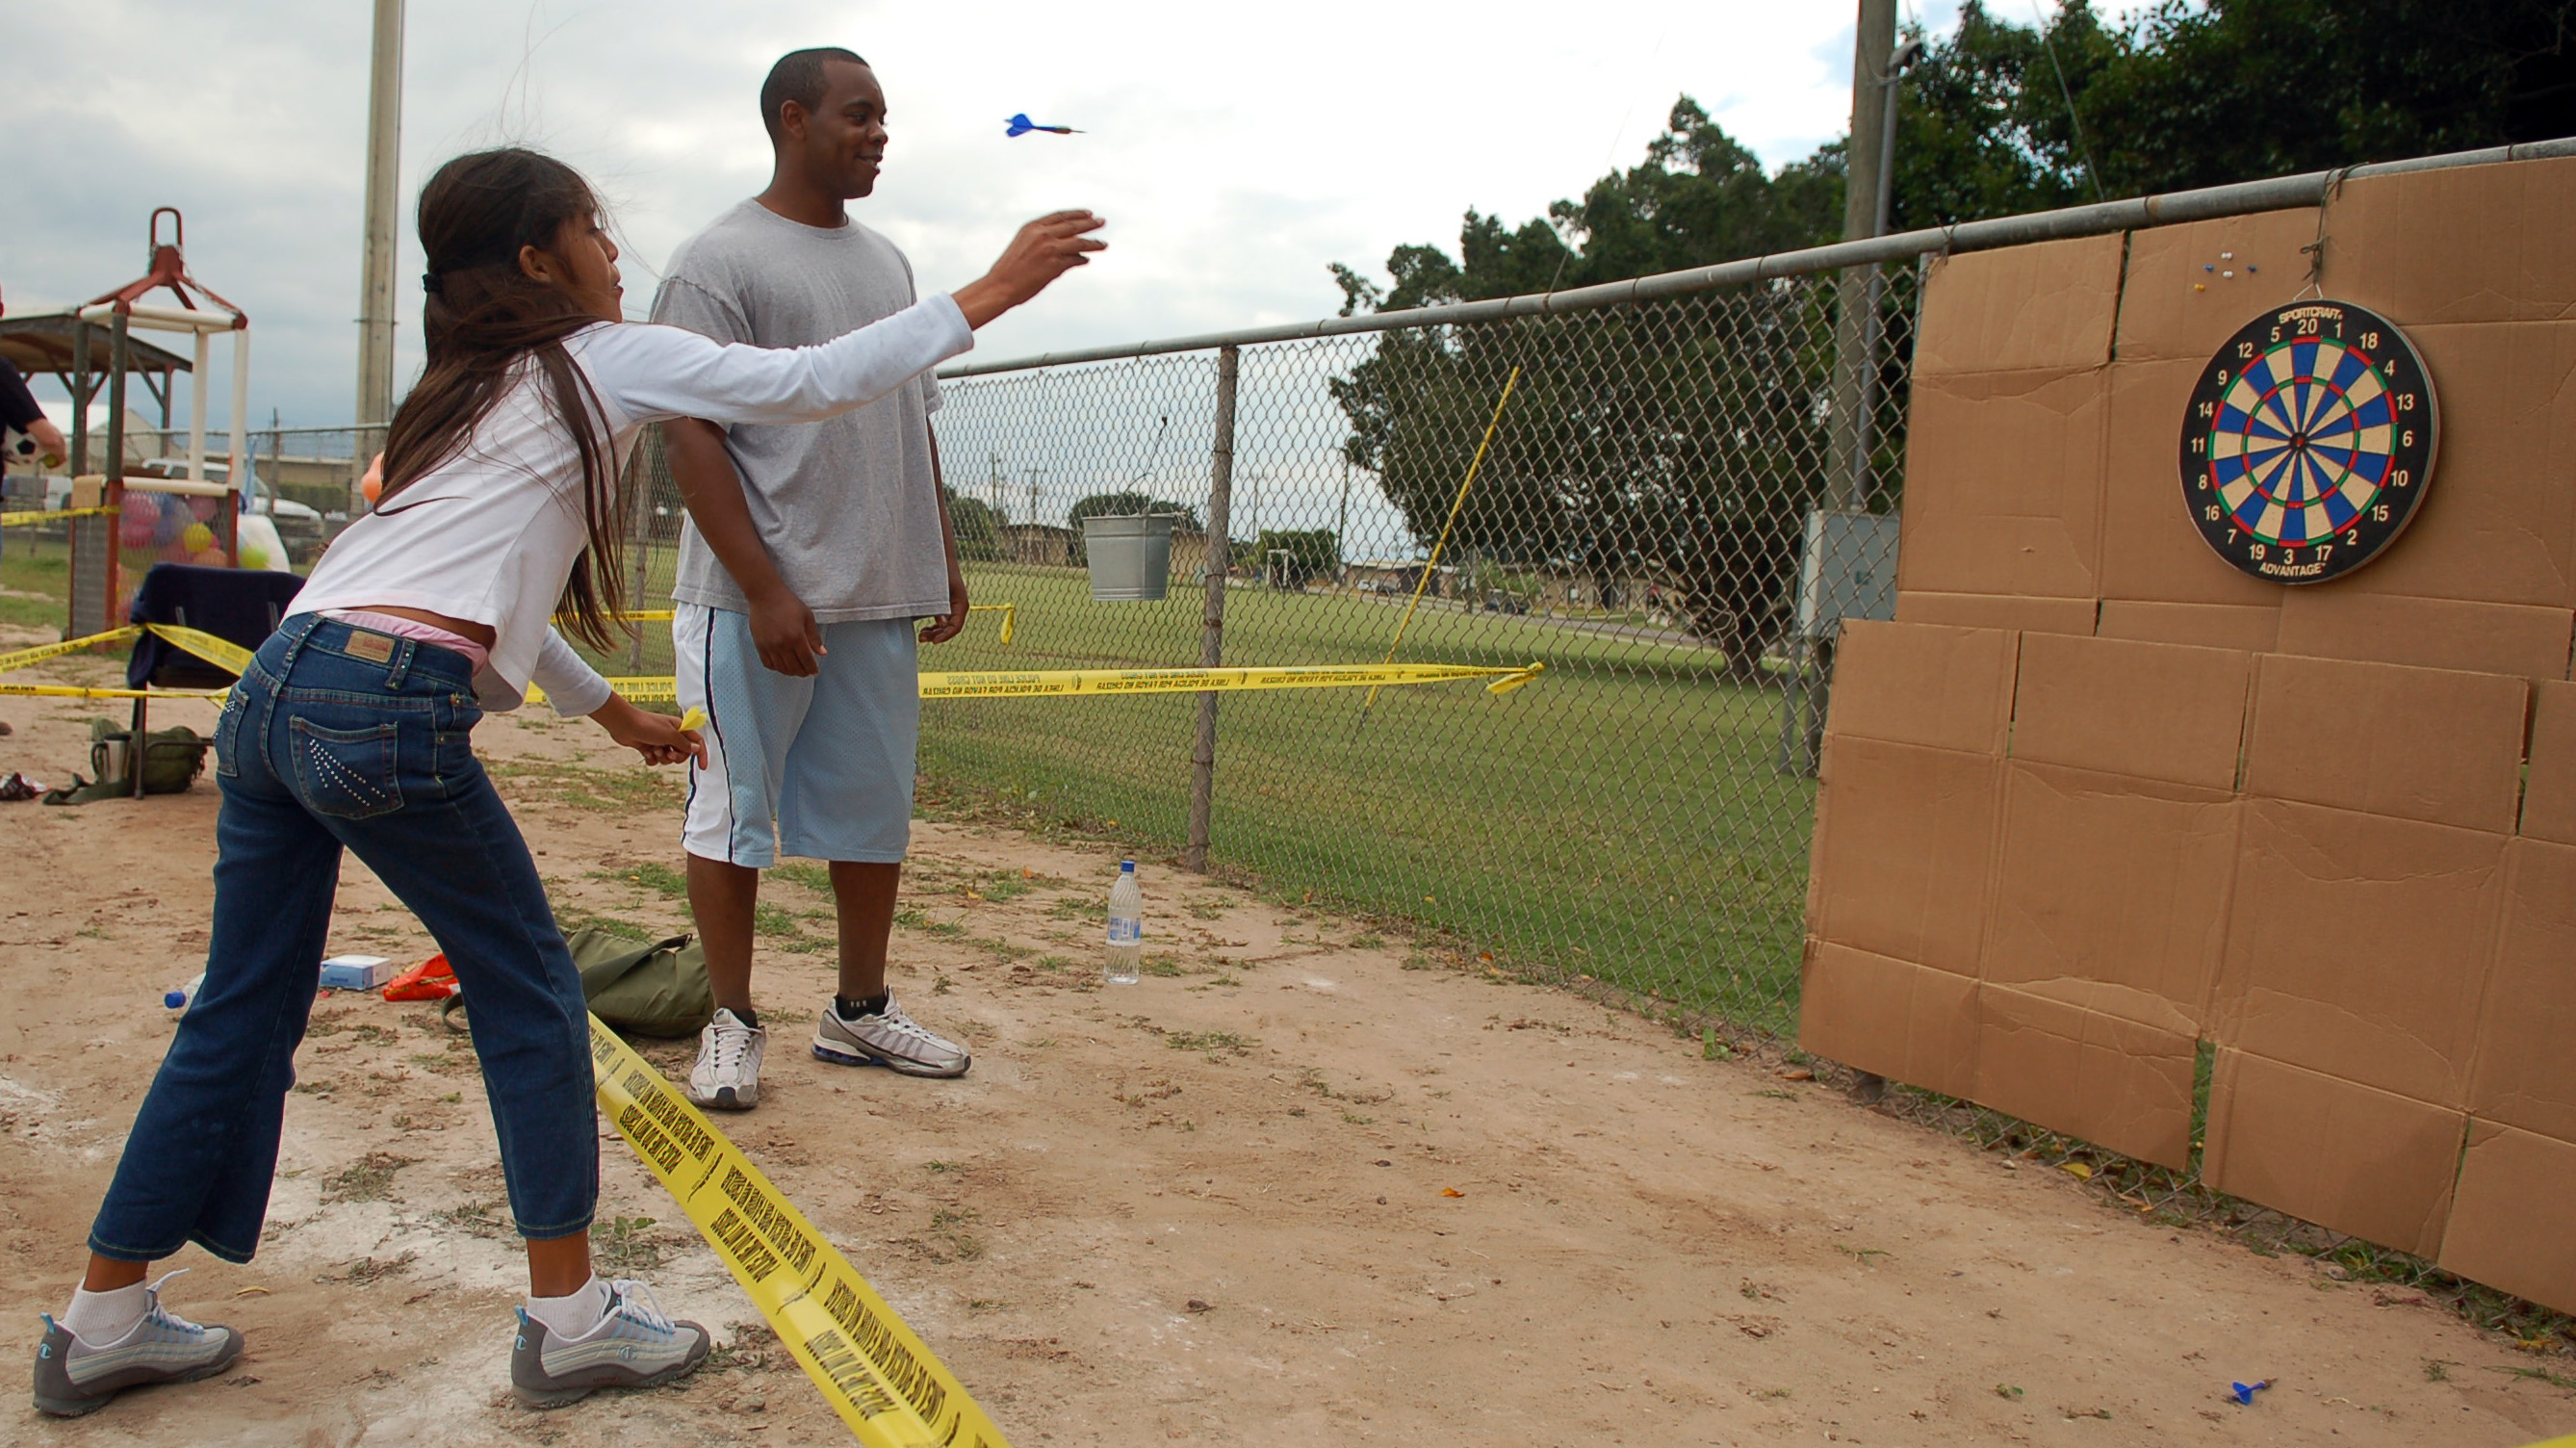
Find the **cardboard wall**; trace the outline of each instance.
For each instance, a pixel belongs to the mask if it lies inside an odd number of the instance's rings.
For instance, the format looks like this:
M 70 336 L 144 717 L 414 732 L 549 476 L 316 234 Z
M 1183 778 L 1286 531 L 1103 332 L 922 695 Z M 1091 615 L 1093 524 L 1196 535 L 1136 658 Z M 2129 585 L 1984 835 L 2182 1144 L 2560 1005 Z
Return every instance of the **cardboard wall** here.
M 1812 867 L 1800 1039 L 1818 1054 L 2009 1112 L 2147 1161 L 2199 1165 L 2209 1184 L 2572 1312 L 2576 1305 L 2576 746 L 2576 159 L 2353 180 L 2325 206 L 1953 257 L 1933 266 L 1917 341 L 1896 623 L 1849 626 L 1837 666 Z M 2188 521 L 2176 464 L 2184 409 L 2200 371 L 2227 336 L 2311 283 L 2404 326 L 2434 378 L 2443 420 L 2431 491 L 2405 534 L 2361 571 L 2296 588 L 2250 579 L 2214 557 Z M 2205 1118 L 2194 1121 L 2194 1067 L 2214 1051 Z

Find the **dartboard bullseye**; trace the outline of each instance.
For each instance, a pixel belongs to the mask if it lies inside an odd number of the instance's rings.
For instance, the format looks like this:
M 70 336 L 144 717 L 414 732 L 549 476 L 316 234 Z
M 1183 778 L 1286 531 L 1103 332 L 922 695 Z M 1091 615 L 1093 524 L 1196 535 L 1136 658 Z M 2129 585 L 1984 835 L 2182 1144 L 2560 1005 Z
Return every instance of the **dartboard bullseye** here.
M 2222 559 L 2255 578 L 2292 585 L 2340 577 L 2374 558 L 2394 540 L 2421 506 L 2429 485 L 2438 442 L 2438 406 L 2432 381 L 2408 339 L 2389 321 L 2358 305 L 2320 300 L 2292 304 L 2255 318 L 2219 349 L 2194 391 L 2183 422 L 2180 458 L 2183 495 L 2195 527 Z

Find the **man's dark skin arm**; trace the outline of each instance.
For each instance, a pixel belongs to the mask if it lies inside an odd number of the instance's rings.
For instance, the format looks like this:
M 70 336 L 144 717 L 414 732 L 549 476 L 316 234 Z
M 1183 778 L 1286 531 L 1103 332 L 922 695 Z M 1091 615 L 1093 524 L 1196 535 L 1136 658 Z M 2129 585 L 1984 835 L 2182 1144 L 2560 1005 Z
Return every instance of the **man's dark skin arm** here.
M 763 666 L 782 674 L 806 678 L 819 672 L 815 657 L 825 651 L 819 626 L 809 608 L 785 584 L 757 531 L 739 475 L 724 447 L 724 432 L 713 423 L 693 418 L 676 418 L 663 423 L 666 460 L 685 506 L 702 539 L 744 594 L 753 639 Z

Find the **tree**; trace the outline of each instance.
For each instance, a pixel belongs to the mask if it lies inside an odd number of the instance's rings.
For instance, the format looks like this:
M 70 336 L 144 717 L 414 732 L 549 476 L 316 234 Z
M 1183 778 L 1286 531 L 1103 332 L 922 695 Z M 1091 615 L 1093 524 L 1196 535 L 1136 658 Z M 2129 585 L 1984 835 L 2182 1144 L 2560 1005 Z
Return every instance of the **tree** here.
M 2423 0 L 2212 0 L 2204 6 L 2167 1 L 2112 30 L 2081 0 L 2064 4 L 2038 28 L 1998 20 L 1979 0 L 1966 0 L 1956 30 L 1930 47 L 1903 87 L 1893 203 L 1899 230 L 2349 165 L 2576 134 L 2576 0 L 2491 0 L 2465 5 Z
M 1758 286 L 1700 301 L 1482 327 L 1380 333 L 1373 355 L 1332 384 L 1349 426 L 1344 455 L 1373 472 L 1422 545 L 1437 537 L 1507 375 L 1522 367 L 1506 421 L 1457 521 L 1451 545 L 1524 566 L 1551 560 L 1608 581 L 1630 570 L 1649 578 L 1689 631 L 1720 645 L 1743 678 L 1783 616 L 1805 513 L 1825 490 L 1833 297 L 1814 287 Z M 2576 134 L 2576 0 L 2492 0 L 2464 6 L 2425 0 L 2169 0 L 2117 27 L 2081 0 L 2068 0 L 2037 27 L 2017 26 L 1966 0 L 1954 30 L 1934 43 L 1900 88 L 1892 224 L 1907 229 L 2408 155 Z M 1638 167 L 1612 173 L 1519 226 L 1469 209 L 1453 256 L 1425 243 L 1394 248 L 1384 285 L 1335 262 L 1344 315 L 1543 292 L 1814 245 L 1838 237 L 1846 161 L 1841 140 L 1772 173 L 1684 95 Z M 1883 392 L 1900 418 L 1911 315 L 1890 302 Z
M 1764 287 L 1705 304 L 1526 320 L 1511 327 L 1382 333 L 1374 355 L 1332 386 L 1350 426 L 1345 455 L 1370 471 L 1425 545 L 1437 537 L 1512 367 L 1522 368 L 1505 421 L 1456 520 L 1451 546 L 1524 569 L 1556 561 L 1605 581 L 1635 570 L 1655 578 L 1689 629 L 1723 648 L 1735 675 L 1751 678 L 1780 611 L 1805 512 L 1817 495 L 1826 451 L 1822 406 L 1830 358 L 1817 353 L 1822 297 L 1806 287 Z M 1818 243 L 1839 229 L 1841 151 L 1833 147 L 1774 176 L 1684 96 L 1640 166 L 1596 182 L 1581 203 L 1557 202 L 1548 221 L 1511 228 L 1470 211 L 1456 263 L 1434 247 L 1402 246 L 1390 259 L 1387 289 L 1337 266 L 1346 308 L 1394 309 L 1579 285 Z
M 1281 587 L 1300 588 L 1315 578 L 1338 578 L 1341 565 L 1341 553 L 1338 535 L 1331 529 L 1301 530 L 1264 530 L 1259 533 L 1250 559 L 1265 577 Z
M 961 561 L 998 561 L 1003 555 L 1001 528 L 1005 522 L 1004 516 L 984 501 L 960 495 L 952 488 L 947 491 L 947 503 Z

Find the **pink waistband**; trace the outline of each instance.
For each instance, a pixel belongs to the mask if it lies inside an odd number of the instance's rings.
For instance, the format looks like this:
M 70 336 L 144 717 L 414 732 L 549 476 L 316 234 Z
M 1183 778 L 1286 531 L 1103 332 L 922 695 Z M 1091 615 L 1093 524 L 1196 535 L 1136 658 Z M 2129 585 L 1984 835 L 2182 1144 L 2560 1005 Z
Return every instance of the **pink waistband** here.
M 448 630 L 418 620 L 359 610 L 325 610 L 324 616 L 343 623 L 452 650 L 466 657 L 475 673 L 482 673 L 489 664 L 489 651 L 481 644 Z

